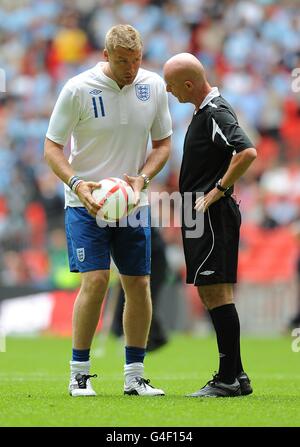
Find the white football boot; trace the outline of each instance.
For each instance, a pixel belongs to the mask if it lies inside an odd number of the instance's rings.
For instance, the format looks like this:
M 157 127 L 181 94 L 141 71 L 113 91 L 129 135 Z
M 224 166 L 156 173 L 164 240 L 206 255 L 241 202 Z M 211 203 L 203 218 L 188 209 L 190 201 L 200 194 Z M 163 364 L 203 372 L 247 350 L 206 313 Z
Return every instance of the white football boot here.
M 69 393 L 72 397 L 89 396 L 96 396 L 96 393 L 92 387 L 90 380 L 93 377 L 97 377 L 97 375 L 89 375 L 90 365 L 90 361 L 85 362 L 71 361 L 70 360 L 71 374 L 69 386 Z
M 165 394 L 163 390 L 156 388 L 149 384 L 150 380 L 143 378 L 144 365 L 141 363 L 133 363 L 124 366 L 125 379 L 124 388 L 124 394 L 127 395 L 150 396 L 164 396 Z

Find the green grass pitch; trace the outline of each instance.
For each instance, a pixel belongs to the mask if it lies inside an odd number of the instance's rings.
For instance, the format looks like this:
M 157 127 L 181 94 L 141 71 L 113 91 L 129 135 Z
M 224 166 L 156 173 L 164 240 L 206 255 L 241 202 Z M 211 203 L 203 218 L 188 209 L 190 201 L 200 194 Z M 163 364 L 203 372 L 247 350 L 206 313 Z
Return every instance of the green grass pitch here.
M 292 338 L 288 336 L 268 339 L 242 338 L 242 348 L 245 368 L 252 380 L 254 391 L 253 395 L 235 398 L 205 399 L 185 398 L 185 393 L 192 392 L 203 386 L 217 367 L 217 351 L 214 337 L 200 338 L 187 335 L 174 335 L 168 345 L 146 357 L 146 378 L 150 378 L 155 385 L 164 389 L 166 393 L 165 397 L 146 398 L 123 395 L 123 350 L 119 341 L 112 338 L 108 339 L 100 357 L 92 353 L 92 373 L 98 373 L 98 378 L 93 380 L 94 387 L 98 394 L 97 397 L 84 398 L 71 398 L 67 392 L 69 373 L 68 361 L 70 356 L 71 340 L 67 338 L 40 337 L 34 338 L 8 338 L 6 345 L 6 352 L 0 353 L 0 426 L 26 427 L 24 426 L 63 427 L 96 426 L 101 427 L 282 427 L 300 426 L 300 352 L 293 352 L 291 348 Z M 99 340 L 95 339 L 93 350 L 100 346 Z

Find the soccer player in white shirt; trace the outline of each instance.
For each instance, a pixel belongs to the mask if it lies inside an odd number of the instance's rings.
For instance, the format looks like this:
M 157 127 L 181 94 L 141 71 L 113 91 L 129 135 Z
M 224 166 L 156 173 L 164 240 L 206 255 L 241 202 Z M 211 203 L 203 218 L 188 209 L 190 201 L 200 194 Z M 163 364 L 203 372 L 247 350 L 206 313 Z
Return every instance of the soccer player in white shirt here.
M 162 390 L 152 387 L 144 377 L 144 359 L 152 312 L 149 282 L 151 241 L 149 210 L 146 188 L 149 182 L 164 166 L 170 154 L 171 121 L 164 81 L 157 74 L 140 68 L 142 57 L 142 41 L 139 32 L 129 25 L 118 25 L 111 28 L 106 35 L 104 54 L 105 61 L 69 80 L 63 88 L 53 110 L 45 140 L 45 158 L 54 172 L 65 184 L 65 215 L 70 271 L 81 271 L 81 287 L 75 302 L 73 313 L 73 348 L 69 391 L 72 396 L 90 396 L 95 394 L 90 381 L 90 348 L 99 318 L 101 305 L 108 286 L 111 254 L 119 271 L 126 298 L 123 319 L 125 339 L 124 394 L 153 396 L 165 394 Z M 101 179 L 109 177 L 123 177 L 125 173 L 125 179 L 134 189 L 139 213 L 144 216 L 143 226 L 122 228 L 98 225 L 95 218 L 100 208 L 91 195 Z M 63 150 L 71 134 L 71 156 L 66 160 Z M 152 150 L 147 158 L 146 154 L 149 135 L 152 141 Z

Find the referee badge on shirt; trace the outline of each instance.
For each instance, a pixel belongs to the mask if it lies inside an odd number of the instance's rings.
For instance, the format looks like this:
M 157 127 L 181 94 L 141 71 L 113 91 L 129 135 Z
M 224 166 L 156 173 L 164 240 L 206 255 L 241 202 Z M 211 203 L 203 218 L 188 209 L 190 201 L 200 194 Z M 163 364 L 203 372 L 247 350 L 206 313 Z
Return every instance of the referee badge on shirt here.
M 136 92 L 136 96 L 142 101 L 146 101 L 149 100 L 150 96 L 150 85 L 148 84 L 136 84 L 135 87 Z
M 75 251 L 77 252 L 77 257 L 80 262 L 83 262 L 85 259 L 85 249 L 83 248 L 79 248 Z

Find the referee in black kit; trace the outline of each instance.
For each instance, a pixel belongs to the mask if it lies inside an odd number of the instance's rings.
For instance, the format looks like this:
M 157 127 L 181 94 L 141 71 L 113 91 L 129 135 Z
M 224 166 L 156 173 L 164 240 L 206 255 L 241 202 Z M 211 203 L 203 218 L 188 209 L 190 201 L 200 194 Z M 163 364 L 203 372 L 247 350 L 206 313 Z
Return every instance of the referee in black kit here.
M 252 390 L 249 378 L 243 369 L 240 353 L 240 329 L 239 318 L 233 300 L 233 284 L 236 283 L 239 236 L 241 217 L 238 205 L 232 196 L 234 182 L 242 176 L 257 156 L 251 142 L 239 125 L 234 111 L 220 94 L 217 87 L 211 87 L 206 78 L 205 71 L 198 59 L 189 53 L 183 53 L 174 56 L 165 63 L 164 74 L 168 92 L 172 93 L 181 103 L 191 103 L 195 105 L 195 112 L 186 134 L 179 183 L 180 191 L 183 197 L 183 209 L 186 210 L 185 204 L 187 193 L 193 193 L 194 199 L 192 213 L 204 212 L 204 230 L 202 236 L 197 238 L 189 237 L 190 229 L 186 225 L 183 217 L 182 230 L 184 250 L 187 269 L 187 283 L 192 283 L 198 288 L 199 296 L 210 314 L 216 332 L 219 355 L 219 370 L 204 387 L 188 396 L 193 397 L 230 397 L 251 394 Z M 203 193 L 200 197 L 196 198 L 196 193 Z

